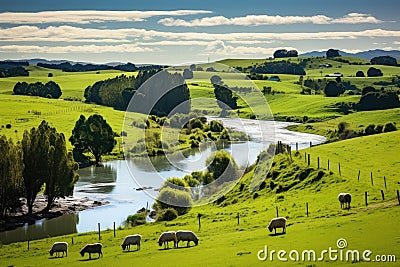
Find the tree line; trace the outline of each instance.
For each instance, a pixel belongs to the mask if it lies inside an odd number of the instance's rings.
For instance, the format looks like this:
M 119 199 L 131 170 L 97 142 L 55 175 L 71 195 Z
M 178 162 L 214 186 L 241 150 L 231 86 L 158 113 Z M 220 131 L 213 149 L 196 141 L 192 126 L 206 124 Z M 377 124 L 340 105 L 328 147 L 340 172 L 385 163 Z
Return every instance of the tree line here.
M 25 76 L 29 76 L 29 72 L 22 66 L 29 66 L 29 62 L 22 62 L 4 61 L 0 61 L 0 78 L 10 77 Z
M 190 111 L 190 103 L 186 102 L 190 99 L 190 93 L 186 83 L 181 75 L 177 73 L 172 74 L 166 71 L 159 71 L 152 70 L 148 71 L 139 71 L 136 77 L 123 75 L 110 79 L 99 81 L 85 89 L 84 97 L 86 102 L 90 102 L 102 105 L 110 106 L 120 110 L 126 110 L 132 97 L 135 95 L 136 91 L 140 88 L 140 93 L 137 97 L 136 105 L 130 107 L 130 111 L 140 112 L 140 113 L 164 116 L 173 111 L 182 113 L 186 113 Z M 158 75 L 153 79 L 149 78 L 156 74 Z M 179 111 L 174 109 L 179 106 Z M 150 102 L 154 105 L 149 106 Z
M 114 66 L 107 65 L 87 64 L 75 63 L 77 64 L 72 64 L 68 62 L 58 64 L 44 63 L 38 63 L 37 66 L 52 69 L 57 69 L 61 70 L 65 72 L 84 72 L 89 71 L 112 70 L 117 70 L 129 72 L 132 72 L 140 70 L 158 70 L 163 68 L 166 66 L 156 65 L 149 65 L 139 66 L 139 67 L 134 64 L 129 62 L 125 64 L 121 64 Z
M 25 197 L 27 202 L 28 214 L 32 214 L 33 210 L 33 205 L 38 194 L 44 186 L 44 194 L 47 198 L 47 205 L 45 210 L 49 210 L 54 202 L 56 198 L 72 195 L 75 184 L 79 177 L 77 173 L 78 165 L 73 159 L 72 153 L 67 152 L 65 138 L 62 133 L 58 133 L 56 129 L 50 126 L 46 121 L 42 121 L 38 128 L 33 128 L 29 131 L 25 131 L 21 142 L 14 143 L 12 139 L 8 139 L 4 136 L 0 136 L 0 150 L 2 155 L 0 158 L 0 188 L 0 218 L 4 217 L 7 213 L 21 206 L 20 198 Z
M 42 97 L 58 99 L 62 94 L 62 92 L 60 86 L 56 83 L 52 81 L 50 81 L 45 84 L 41 83 L 42 82 L 31 83 L 29 84 L 25 82 L 20 82 L 16 83 L 13 89 L 13 93 L 16 95 L 21 95 L 38 96 Z

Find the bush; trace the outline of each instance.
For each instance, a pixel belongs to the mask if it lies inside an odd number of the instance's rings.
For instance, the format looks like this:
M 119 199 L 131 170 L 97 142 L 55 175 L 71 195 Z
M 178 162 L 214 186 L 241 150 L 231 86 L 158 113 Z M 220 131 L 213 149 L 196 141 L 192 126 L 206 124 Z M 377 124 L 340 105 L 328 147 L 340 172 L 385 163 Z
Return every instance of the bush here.
M 392 123 L 386 123 L 384 127 L 383 132 L 388 132 L 395 131 L 397 130 L 396 126 Z
M 364 133 L 365 131 L 365 135 L 371 135 L 375 133 L 375 125 L 373 124 L 371 124 L 366 127 Z
M 168 208 L 160 211 L 159 212 L 157 216 L 156 221 L 171 221 L 177 218 L 178 216 L 178 214 L 176 210 L 172 208 Z
M 376 77 L 383 76 L 383 74 L 381 70 L 373 67 L 370 67 L 367 72 L 367 76 L 370 77 Z
M 363 71 L 358 71 L 357 70 L 356 77 L 365 77 L 365 75 Z
M 11 124 L 6 124 L 6 129 L 9 129 L 13 126 Z
M 125 225 L 133 226 L 142 225 L 146 223 L 146 214 L 144 213 L 136 213 L 138 214 L 129 215 L 126 220 L 125 223 Z
M 160 192 L 157 198 L 155 206 L 161 209 L 173 208 L 177 211 L 178 215 L 182 215 L 188 212 L 193 204 L 192 198 L 188 192 L 180 190 L 169 188 L 165 188 L 160 190 Z

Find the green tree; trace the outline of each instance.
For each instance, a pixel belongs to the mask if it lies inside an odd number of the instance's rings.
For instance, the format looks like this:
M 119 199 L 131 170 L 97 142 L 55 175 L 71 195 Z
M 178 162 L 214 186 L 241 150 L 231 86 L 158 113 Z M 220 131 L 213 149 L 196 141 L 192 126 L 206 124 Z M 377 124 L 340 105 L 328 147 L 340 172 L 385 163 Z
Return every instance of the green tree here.
M 112 151 L 116 144 L 115 135 L 111 127 L 101 115 L 95 114 L 92 115 L 86 120 L 85 116 L 81 115 L 72 131 L 72 135 L 69 140 L 76 150 L 82 153 L 89 152 L 94 156 L 96 165 L 98 165 L 101 160 L 101 156 Z
M 0 218 L 3 218 L 7 210 L 15 208 L 20 206 L 19 198 L 23 193 L 23 183 L 22 172 L 23 168 L 22 157 L 22 152 L 21 148 L 19 144 L 14 144 L 11 139 L 9 140 L 4 136 L 0 136 L 0 151 L 1 155 L 0 160 Z
M 156 202 L 154 206 L 159 212 L 164 209 L 172 208 L 176 210 L 180 216 L 188 212 L 193 204 L 193 201 L 191 197 L 189 192 L 176 189 L 168 188 L 163 188 L 165 189 L 161 189 L 159 194 L 157 197 Z
M 74 160 L 71 153 L 67 153 L 65 137 L 62 133 L 57 133 L 56 129 L 52 128 L 47 125 L 47 131 L 49 140 L 48 163 L 46 167 L 49 171 L 45 177 L 45 182 L 46 186 L 44 194 L 47 196 L 47 205 L 46 210 L 49 210 L 57 197 L 65 197 L 73 194 L 74 185 L 80 176 L 76 172 L 78 169 L 78 164 Z
M 22 139 L 23 161 L 24 166 L 23 175 L 25 190 L 25 195 L 27 202 L 28 210 L 28 214 L 32 213 L 33 204 L 39 191 L 40 191 L 45 179 L 46 174 L 48 171 L 46 168 L 47 165 L 49 144 L 49 139 L 45 137 L 47 136 L 46 129 L 47 123 L 44 121 L 42 121 L 38 128 L 33 128 L 29 131 L 25 131 Z
M 236 163 L 229 153 L 224 150 L 219 150 L 211 155 L 206 159 L 207 171 L 210 173 L 212 173 L 213 179 L 217 179 L 221 178 L 224 181 L 230 181 L 235 180 L 238 176 L 238 167 Z
M 335 81 L 329 81 L 326 85 L 324 91 L 325 95 L 329 97 L 336 97 L 343 93 L 344 91 L 344 90 L 340 83 L 338 83 Z

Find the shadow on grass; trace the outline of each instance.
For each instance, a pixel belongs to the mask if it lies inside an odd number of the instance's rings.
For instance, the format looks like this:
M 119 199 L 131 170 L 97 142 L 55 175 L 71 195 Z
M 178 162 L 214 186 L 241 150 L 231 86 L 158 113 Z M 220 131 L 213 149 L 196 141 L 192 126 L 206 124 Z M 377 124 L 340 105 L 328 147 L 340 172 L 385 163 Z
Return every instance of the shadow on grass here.
M 273 233 L 270 233 L 269 236 L 278 236 L 287 234 L 285 233 L 281 233 L 283 232 L 279 233 L 275 233 L 277 234 Z
M 123 250 L 123 253 L 130 253 L 137 252 L 140 250 L 138 249 L 134 250 Z
M 62 256 L 58 257 L 55 257 L 51 256 L 47 259 L 60 259 L 64 258 L 64 256 L 60 257 Z M 65 257 L 67 257 L 66 255 Z
M 101 258 L 90 258 L 92 259 L 86 258 L 88 259 L 81 259 L 78 261 L 84 262 L 88 261 L 97 260 Z

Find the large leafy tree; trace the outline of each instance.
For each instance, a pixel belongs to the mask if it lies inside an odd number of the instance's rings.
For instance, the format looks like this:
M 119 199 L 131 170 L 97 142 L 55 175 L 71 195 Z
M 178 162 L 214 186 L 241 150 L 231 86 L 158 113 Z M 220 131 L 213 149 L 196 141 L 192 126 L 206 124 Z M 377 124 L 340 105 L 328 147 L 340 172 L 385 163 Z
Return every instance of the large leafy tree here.
M 19 198 L 21 196 L 23 189 L 23 184 L 22 171 L 23 167 L 22 158 L 22 152 L 21 148 L 19 144 L 14 144 L 11 139 L 9 141 L 5 136 L 1 136 L 0 139 L 0 155 L 1 153 L 0 162 L 0 218 L 3 218 L 7 210 L 15 208 L 20 205 Z
M 57 197 L 64 197 L 73 194 L 74 185 L 78 178 L 76 171 L 78 167 L 77 163 L 72 159 L 72 154 L 67 152 L 65 138 L 63 134 L 57 132 L 55 128 L 49 126 L 46 121 L 42 121 L 38 128 L 32 128 L 29 132 L 25 131 L 22 142 L 24 169 L 23 174 L 25 189 L 25 194 L 27 201 L 28 213 L 32 213 L 32 207 L 38 193 L 41 189 L 42 185 L 46 184 L 44 193 L 47 197 L 47 205 L 46 209 L 49 209 Z
M 72 136 L 68 139 L 78 152 L 84 153 L 87 152 L 91 153 L 95 159 L 95 163 L 98 165 L 101 160 L 101 156 L 112 151 L 116 144 L 115 135 L 111 127 L 101 115 L 95 114 L 92 115 L 86 120 L 85 116 L 81 115 L 79 119 L 76 123 L 74 128 L 72 131 Z
M 56 198 L 71 195 L 73 194 L 74 185 L 80 176 L 76 172 L 78 169 L 78 165 L 73 158 L 72 153 L 68 152 L 67 153 L 65 137 L 62 133 L 57 133 L 55 129 L 48 127 L 49 148 L 48 155 L 48 167 L 47 165 L 48 172 L 45 178 L 45 182 L 46 186 L 44 194 L 47 196 L 47 205 L 46 210 L 50 209 Z
M 25 188 L 25 195 L 27 202 L 28 209 L 28 213 L 31 214 L 34 201 L 44 182 L 45 173 L 49 170 L 46 170 L 47 160 L 49 145 L 49 141 L 46 137 L 46 128 L 45 124 L 48 124 L 43 121 L 38 128 L 33 128 L 29 131 L 25 131 L 22 139 L 23 161 L 24 165 L 23 176 Z

